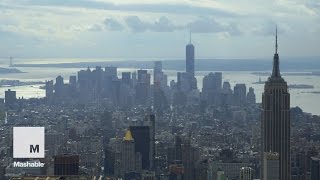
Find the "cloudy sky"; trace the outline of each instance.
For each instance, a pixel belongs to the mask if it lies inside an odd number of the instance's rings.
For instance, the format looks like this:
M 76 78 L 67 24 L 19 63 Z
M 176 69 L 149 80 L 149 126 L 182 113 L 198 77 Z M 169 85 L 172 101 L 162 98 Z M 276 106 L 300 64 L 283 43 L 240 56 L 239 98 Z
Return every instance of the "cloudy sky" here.
M 189 41 L 189 30 L 192 30 L 192 41 L 196 48 L 196 58 L 271 58 L 274 51 L 274 34 L 276 25 L 278 26 L 279 36 L 279 51 L 281 56 L 295 57 L 312 56 L 320 56 L 320 0 L 314 0 L 183 0 L 53 0 L 0 0 L 0 57 L 14 56 L 20 58 L 154 58 L 185 58 L 185 46 Z

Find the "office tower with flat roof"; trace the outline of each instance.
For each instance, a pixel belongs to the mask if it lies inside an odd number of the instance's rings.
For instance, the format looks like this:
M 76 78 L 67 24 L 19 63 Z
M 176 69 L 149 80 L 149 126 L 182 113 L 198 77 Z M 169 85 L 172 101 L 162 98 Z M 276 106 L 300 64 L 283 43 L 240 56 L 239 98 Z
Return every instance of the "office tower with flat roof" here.
M 202 92 L 207 91 L 212 91 L 216 90 L 217 87 L 215 86 L 216 84 L 216 78 L 215 74 L 211 72 L 212 73 L 207 74 L 209 75 L 204 76 L 203 81 L 203 83 Z M 221 89 L 221 84 L 220 87 Z
M 147 170 L 151 169 L 150 168 L 150 149 L 151 145 L 150 144 L 151 140 L 150 131 L 150 127 L 148 126 L 130 126 L 129 128 L 133 138 L 135 141 L 134 146 L 135 144 L 135 152 L 141 154 L 142 162 L 142 169 Z
M 215 105 L 219 104 L 221 98 L 222 82 L 222 73 L 220 72 L 216 72 L 214 73 L 210 73 L 203 78 L 202 98 L 202 99 L 206 100 L 208 104 L 215 104 Z
M 75 86 L 77 82 L 77 77 L 75 76 L 70 76 L 69 79 L 69 83 L 70 85 L 74 85 Z
M 195 177 L 196 167 L 196 162 L 198 161 L 199 157 L 199 153 L 198 148 L 197 148 L 191 144 L 191 137 L 189 136 L 183 140 L 182 147 L 182 162 L 184 167 L 185 179 L 186 180 L 193 180 L 197 177 Z
M 187 93 L 195 89 L 197 89 L 197 82 L 196 78 L 189 73 L 183 72 L 177 72 L 177 85 L 179 90 L 183 92 Z
M 54 85 L 53 80 L 49 80 L 51 81 L 46 81 L 45 85 L 46 97 L 48 99 L 52 98 L 52 97 L 54 93 Z
M 141 82 L 150 84 L 150 79 L 148 79 L 148 71 L 146 70 L 141 69 L 137 71 L 138 77 L 138 82 Z
M 279 65 L 278 45 L 277 40 L 277 32 L 276 34 L 276 48 L 273 60 L 273 69 L 271 77 L 269 77 L 265 84 L 264 88 L 264 92 L 262 96 L 262 106 L 263 110 L 262 119 L 262 154 L 266 152 L 279 153 L 279 174 L 280 180 L 291 180 L 290 138 L 290 95 L 288 89 L 287 82 L 281 77 Z M 266 180 L 263 173 L 262 175 L 262 179 Z
M 62 97 L 64 94 L 64 81 L 63 77 L 59 75 L 56 79 L 55 87 L 54 88 L 56 97 Z
M 110 67 L 105 67 L 105 76 L 110 77 L 113 79 L 111 80 L 117 79 L 117 67 L 109 66 Z
M 104 149 L 105 156 L 104 161 L 104 175 L 107 177 L 112 177 L 114 174 L 115 155 L 115 152 L 113 148 L 112 150 L 112 147 L 108 145 Z
M 17 98 L 16 97 L 16 91 L 11 91 L 11 89 L 7 89 L 9 90 L 5 91 L 5 106 L 7 107 L 11 107 L 9 108 L 13 107 L 16 102 Z
M 132 83 L 130 82 L 132 81 L 131 78 L 131 72 L 122 72 L 122 83 L 127 85 L 130 86 L 131 86 Z
M 168 86 L 167 85 L 168 78 L 166 74 L 165 75 L 162 69 L 162 61 L 155 61 L 154 64 L 153 74 L 154 78 L 153 80 L 155 88 L 156 87 L 158 87 L 162 89 Z
M 150 168 L 152 171 L 155 167 L 154 168 L 155 155 L 156 151 L 155 153 L 155 128 L 156 130 L 155 125 L 155 115 L 153 114 L 151 114 L 146 116 L 146 122 L 149 127 L 150 133 L 150 147 L 149 154 L 150 164 Z
M 76 91 L 77 93 L 77 77 L 75 76 L 70 76 L 69 79 L 68 94 L 69 97 L 75 98 L 77 94 Z
M 275 152 L 264 152 L 263 155 L 263 165 L 262 163 L 263 170 L 262 175 L 263 173 L 263 180 L 280 180 L 279 172 L 280 168 L 279 163 L 279 154 Z
M 320 159 L 315 157 L 312 157 L 311 160 L 311 164 L 310 168 L 311 172 L 311 180 L 319 180 L 320 178 Z
M 137 71 L 137 77 L 138 75 L 137 83 L 135 87 L 136 91 L 136 100 L 137 104 L 143 105 L 147 105 L 146 104 L 149 98 L 150 94 L 150 75 L 147 70 L 143 70 L 141 69 Z
M 154 85 L 156 85 L 160 86 L 161 84 L 162 79 L 163 77 L 162 66 L 162 62 L 160 61 L 156 61 L 154 62 L 153 77 Z
M 246 85 L 244 84 L 236 84 L 234 88 L 234 105 L 238 106 L 242 106 L 246 104 L 247 97 L 246 96 L 247 94 L 246 89 Z

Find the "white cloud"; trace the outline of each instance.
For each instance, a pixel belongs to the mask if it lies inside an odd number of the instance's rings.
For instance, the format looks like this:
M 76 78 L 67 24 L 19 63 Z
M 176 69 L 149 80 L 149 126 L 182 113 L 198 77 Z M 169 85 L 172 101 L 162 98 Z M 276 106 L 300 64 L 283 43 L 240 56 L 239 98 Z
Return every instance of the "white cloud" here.
M 104 20 L 104 23 L 107 29 L 113 31 L 122 31 L 124 28 L 124 26 L 115 19 L 109 18 L 108 18 Z
M 312 42 L 312 47 L 319 47 L 320 42 L 311 41 L 312 37 L 319 34 L 320 10 L 320 5 L 318 0 L 305 1 L 301 0 L 227 0 L 152 0 L 144 1 L 122 0 L 70 0 L 66 1 L 46 0 L 1 0 L 0 5 L 0 36 L 10 34 L 10 41 L 5 45 L 15 47 L 19 43 L 21 53 L 31 54 L 32 48 L 26 50 L 27 46 L 48 47 L 63 47 L 76 55 L 77 50 L 88 48 L 88 54 L 99 54 L 104 57 L 109 55 L 101 53 L 106 51 L 89 48 L 106 46 L 102 40 L 107 40 L 113 42 L 112 48 L 121 48 L 112 52 L 119 52 L 119 57 L 124 51 L 127 44 L 135 45 L 131 37 L 133 32 L 139 34 L 140 38 L 139 43 L 144 45 L 145 51 L 152 52 L 155 40 L 160 44 L 166 42 L 164 38 L 173 39 L 179 34 L 186 32 L 190 29 L 202 40 L 209 36 L 215 38 L 211 41 L 203 41 L 203 47 L 208 49 L 199 52 L 206 52 L 208 57 L 214 40 L 223 40 L 230 43 L 223 46 L 226 48 L 237 49 L 232 52 L 234 56 L 244 54 L 238 50 L 241 43 L 233 44 L 231 40 L 235 39 L 249 45 L 252 41 L 260 41 L 266 43 L 274 32 L 274 28 L 277 23 L 282 39 L 288 39 L 287 46 L 293 49 L 295 44 Z M 172 52 L 177 46 L 171 43 L 163 46 L 163 52 Z M 311 52 L 315 55 L 320 55 L 318 51 L 312 49 L 301 51 L 306 54 Z M 183 34 L 177 41 L 185 43 L 184 39 L 189 39 Z M 1 45 L 0 53 L 7 53 L 8 49 Z M 261 56 L 260 50 L 254 50 L 252 55 Z M 177 51 L 176 56 L 180 56 L 181 52 Z M 127 51 L 131 51 L 131 47 L 127 47 Z M 40 53 L 35 50 L 32 54 Z

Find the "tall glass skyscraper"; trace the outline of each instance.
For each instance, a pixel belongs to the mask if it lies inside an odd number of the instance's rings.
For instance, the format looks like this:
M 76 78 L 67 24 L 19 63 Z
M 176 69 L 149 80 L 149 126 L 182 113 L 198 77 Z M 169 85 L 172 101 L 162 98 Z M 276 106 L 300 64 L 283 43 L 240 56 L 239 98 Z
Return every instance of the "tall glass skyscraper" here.
M 264 152 L 275 152 L 279 153 L 279 174 L 280 180 L 290 180 L 291 178 L 290 146 L 290 95 L 288 91 L 287 83 L 281 76 L 279 66 L 279 62 L 277 38 L 277 31 L 276 34 L 276 48 L 273 61 L 273 69 L 271 77 L 265 82 L 264 92 L 262 96 L 262 106 L 263 110 L 262 119 L 262 156 Z M 265 179 L 262 172 L 262 179 L 265 180 Z M 262 159 L 262 165 L 263 163 L 263 157 Z
M 190 41 L 188 45 L 187 43 L 186 50 L 186 72 L 191 74 L 194 78 L 194 76 L 195 68 L 194 70 L 195 64 L 194 66 L 195 61 L 194 48 L 193 44 L 191 42 L 191 31 L 190 33 Z

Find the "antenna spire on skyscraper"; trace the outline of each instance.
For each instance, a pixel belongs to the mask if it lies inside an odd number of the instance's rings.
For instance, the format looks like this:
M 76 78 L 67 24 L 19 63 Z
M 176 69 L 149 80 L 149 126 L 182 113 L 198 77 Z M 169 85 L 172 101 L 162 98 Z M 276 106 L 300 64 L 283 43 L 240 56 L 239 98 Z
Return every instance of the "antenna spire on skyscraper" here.
M 189 37 L 189 42 L 191 45 L 191 29 L 190 27 L 189 34 L 190 32 Z
M 275 51 L 276 49 L 276 55 L 278 52 L 278 47 L 277 34 L 277 25 L 276 28 L 276 42 L 275 49 L 276 47 Z
M 272 77 L 281 77 L 280 73 L 279 62 L 278 50 L 278 46 L 277 31 L 277 26 L 276 29 L 276 35 L 275 50 L 273 65 L 273 68 Z

